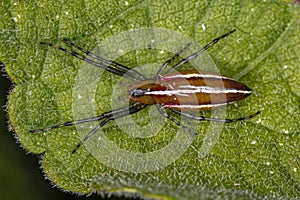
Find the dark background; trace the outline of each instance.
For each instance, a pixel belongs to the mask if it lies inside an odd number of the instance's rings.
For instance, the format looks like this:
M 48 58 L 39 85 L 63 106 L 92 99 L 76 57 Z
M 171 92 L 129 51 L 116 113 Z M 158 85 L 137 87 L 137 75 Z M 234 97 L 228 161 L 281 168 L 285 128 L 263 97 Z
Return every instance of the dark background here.
M 85 199 L 89 200 L 100 199 L 104 199 L 94 194 L 88 197 L 67 193 L 53 186 L 50 181 L 45 179 L 39 164 L 39 156 L 37 155 L 30 154 L 20 147 L 20 145 L 16 143 L 16 140 L 12 131 L 8 131 L 8 121 L 7 114 L 5 110 L 9 91 L 13 84 L 11 82 L 7 77 L 7 74 L 2 70 L 0 77 L 0 102 L 1 106 L 0 113 L 0 181 L 0 200 L 14 200 L 18 199 L 27 200 L 37 200 L 41 199 L 46 200 L 54 199 L 57 200 L 62 199 L 66 200 L 71 199 Z M 114 197 L 109 200 L 119 200 L 125 198 L 118 198 Z

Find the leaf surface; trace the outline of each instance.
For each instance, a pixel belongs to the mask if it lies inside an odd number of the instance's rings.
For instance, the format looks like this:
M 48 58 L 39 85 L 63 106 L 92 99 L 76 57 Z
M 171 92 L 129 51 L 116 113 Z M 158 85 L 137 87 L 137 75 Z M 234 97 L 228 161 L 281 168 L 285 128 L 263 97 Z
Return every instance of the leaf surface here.
M 71 3 L 40 1 L 36 3 L 3 1 L 1 11 L 0 33 L 1 41 L 0 60 L 6 64 L 6 70 L 15 85 L 9 97 L 8 110 L 11 124 L 22 146 L 32 153 L 43 154 L 42 161 L 43 170 L 53 183 L 64 190 L 81 193 L 99 192 L 132 195 L 138 194 L 144 197 L 163 199 L 183 199 L 250 198 L 275 197 L 292 198 L 300 195 L 300 152 L 299 148 L 300 144 L 300 78 L 299 62 L 300 42 L 300 6 L 274 1 L 270 2 L 254 1 L 197 1 L 181 2 L 183 1 L 136 1 L 78 1 Z M 112 103 L 126 105 L 126 92 L 121 95 L 121 100 L 114 98 L 114 94 L 126 89 L 120 78 L 87 64 L 59 50 L 40 45 L 40 40 L 71 48 L 61 41 L 66 38 L 91 51 L 100 43 L 108 56 L 117 53 L 114 58 L 118 62 L 131 67 L 144 66 L 149 63 L 162 63 L 169 58 L 186 43 L 179 41 L 169 53 L 165 46 L 163 52 L 149 45 L 126 52 L 121 52 L 131 44 L 147 43 L 149 38 L 137 37 L 113 40 L 114 36 L 126 31 L 149 28 L 173 30 L 190 38 L 203 46 L 215 38 L 233 29 L 237 31 L 208 50 L 209 54 L 221 73 L 228 77 L 234 78 L 250 87 L 255 92 L 251 96 L 235 105 L 230 105 L 226 111 L 227 118 L 235 118 L 262 110 L 261 114 L 251 120 L 224 125 L 220 128 L 209 123 L 197 123 L 195 130 L 200 134 L 196 137 L 159 116 L 155 118 L 155 107 L 145 110 L 116 122 L 110 122 L 73 155 L 71 152 L 80 140 L 98 124 L 65 127 L 41 133 L 32 134 L 28 130 L 46 127 L 75 119 L 79 116 L 91 117 L 90 108 L 84 103 L 94 101 L 93 113 L 98 115 L 112 108 Z M 175 152 L 183 146 L 188 145 L 184 152 L 169 163 L 168 159 L 175 157 L 171 150 L 168 154 L 154 154 L 172 143 L 177 136 L 183 137 Z M 119 169 L 155 168 L 157 164 L 158 170 L 142 171 L 144 172 Z M 146 134 L 153 132 L 160 123 L 164 123 L 159 131 L 144 137 L 139 135 L 141 131 Z M 144 155 L 150 156 L 145 168 L 139 160 Z M 212 140 L 213 146 L 205 152 L 202 145 L 207 144 Z M 146 68 L 142 73 L 155 74 L 155 69 Z M 128 158 L 120 156 L 115 152 L 128 152 Z M 166 161 L 167 165 L 163 167 L 158 166 L 160 160 Z M 209 67 L 202 63 L 197 63 L 200 69 Z M 123 166 L 109 165 L 119 161 Z M 199 157 L 199 152 L 205 153 L 205 157 Z M 218 136 L 208 136 L 216 131 Z M 188 136 L 193 138 L 191 144 L 187 144 L 190 140 Z M 209 111 L 202 114 L 209 116 Z M 143 132 L 139 127 L 146 127 Z M 165 37 L 166 42 L 170 37 Z M 105 137 L 107 142 L 103 143 Z

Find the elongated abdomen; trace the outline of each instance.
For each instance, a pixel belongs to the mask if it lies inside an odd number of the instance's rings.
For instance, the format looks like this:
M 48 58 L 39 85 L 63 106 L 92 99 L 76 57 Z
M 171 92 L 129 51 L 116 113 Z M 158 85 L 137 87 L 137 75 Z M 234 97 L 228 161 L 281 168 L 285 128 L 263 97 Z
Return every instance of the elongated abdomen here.
M 151 89 L 151 91 L 144 93 L 147 95 L 152 95 L 152 98 L 155 99 L 156 103 L 165 106 L 163 107 L 181 110 L 208 110 L 229 104 L 242 99 L 251 94 L 251 89 L 244 85 L 232 79 L 209 72 L 201 71 L 183 71 L 179 73 L 166 74 L 156 81 L 156 84 Z

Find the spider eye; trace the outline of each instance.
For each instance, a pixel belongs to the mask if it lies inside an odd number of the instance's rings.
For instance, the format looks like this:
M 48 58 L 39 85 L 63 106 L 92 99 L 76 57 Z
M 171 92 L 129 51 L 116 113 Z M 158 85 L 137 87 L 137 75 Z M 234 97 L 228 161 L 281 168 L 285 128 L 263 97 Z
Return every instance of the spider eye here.
M 139 88 L 132 90 L 130 93 L 131 96 L 134 97 L 140 97 L 144 95 L 145 93 L 145 91 Z

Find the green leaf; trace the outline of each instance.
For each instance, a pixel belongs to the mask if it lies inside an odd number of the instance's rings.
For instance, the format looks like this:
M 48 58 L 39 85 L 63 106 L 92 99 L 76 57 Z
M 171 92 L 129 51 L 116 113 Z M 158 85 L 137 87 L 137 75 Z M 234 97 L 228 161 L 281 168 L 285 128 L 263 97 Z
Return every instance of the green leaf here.
M 123 194 L 130 196 L 139 195 L 146 198 L 169 199 L 264 198 L 262 197 L 291 198 L 300 196 L 300 113 L 299 104 L 300 86 L 299 71 L 300 33 L 300 10 L 298 6 L 277 1 L 264 2 L 260 1 L 198 1 L 174 1 L 80 1 L 64 3 L 57 1 L 19 2 L 3 1 L 1 5 L 0 60 L 6 64 L 6 71 L 15 85 L 9 97 L 8 112 L 12 128 L 16 133 L 22 146 L 32 153 L 42 154 L 42 167 L 47 177 L 56 185 L 64 190 L 86 194 L 91 192 Z M 142 71 L 148 76 L 155 73 L 160 65 L 191 40 L 192 44 L 184 55 L 190 54 L 217 37 L 233 29 L 238 29 L 235 33 L 222 40 L 207 51 L 221 73 L 228 77 L 234 78 L 250 87 L 255 92 L 250 97 L 227 108 L 227 118 L 235 118 L 262 110 L 261 114 L 250 120 L 230 124 L 200 123 L 184 121 L 200 134 L 196 136 L 185 129 L 179 128 L 159 115 L 154 106 L 130 116 L 107 124 L 73 154 L 71 152 L 81 139 L 95 127 L 97 123 L 80 126 L 71 126 L 38 133 L 30 133 L 29 130 L 47 127 L 75 119 L 97 115 L 116 107 L 128 104 L 126 100 L 126 82 L 121 78 L 87 64 L 74 57 L 56 49 L 41 45 L 40 41 L 50 42 L 71 49 L 61 41 L 66 38 L 91 51 L 99 45 L 97 54 Z M 214 67 L 205 56 L 202 62 L 191 62 L 192 66 L 207 70 Z M 203 115 L 209 116 L 216 112 L 204 112 Z M 156 37 L 151 40 L 151 30 Z M 222 116 L 222 110 L 216 114 Z M 167 148 L 174 144 L 175 148 Z

